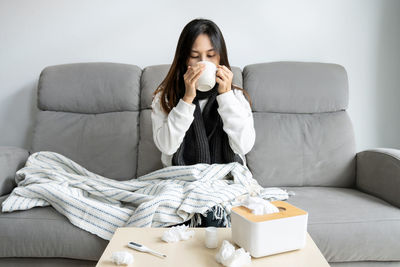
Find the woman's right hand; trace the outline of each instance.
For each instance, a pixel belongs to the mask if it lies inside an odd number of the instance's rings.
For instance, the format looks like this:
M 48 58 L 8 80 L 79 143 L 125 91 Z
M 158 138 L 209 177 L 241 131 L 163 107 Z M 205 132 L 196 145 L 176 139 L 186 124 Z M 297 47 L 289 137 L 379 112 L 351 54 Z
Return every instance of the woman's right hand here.
M 183 100 L 188 103 L 192 103 L 194 99 L 196 96 L 196 90 L 195 85 L 200 76 L 204 70 L 205 68 L 205 64 L 199 63 L 198 63 L 193 66 L 188 66 L 188 68 L 185 74 L 184 73 L 185 92 L 185 96 L 184 94 Z

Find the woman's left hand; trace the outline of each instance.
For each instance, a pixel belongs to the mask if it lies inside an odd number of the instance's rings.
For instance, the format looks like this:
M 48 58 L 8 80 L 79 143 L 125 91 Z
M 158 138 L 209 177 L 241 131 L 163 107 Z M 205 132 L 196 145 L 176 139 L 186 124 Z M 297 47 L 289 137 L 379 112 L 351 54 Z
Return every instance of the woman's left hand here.
M 230 91 L 231 89 L 233 77 L 233 74 L 231 70 L 225 66 L 223 65 L 217 65 L 216 81 L 219 85 L 218 88 L 218 93 L 221 94 Z

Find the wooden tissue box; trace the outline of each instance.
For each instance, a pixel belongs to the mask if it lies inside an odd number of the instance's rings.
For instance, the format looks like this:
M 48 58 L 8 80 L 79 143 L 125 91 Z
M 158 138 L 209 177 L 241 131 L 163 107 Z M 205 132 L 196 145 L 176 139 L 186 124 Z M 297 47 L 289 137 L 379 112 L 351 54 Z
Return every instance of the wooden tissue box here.
M 251 210 L 243 206 L 237 206 L 232 208 L 231 217 L 232 240 L 239 246 L 249 252 L 252 257 L 261 257 L 279 253 L 304 248 L 306 240 L 308 213 L 284 201 L 271 201 L 271 204 L 275 205 L 281 212 L 261 215 L 254 215 Z

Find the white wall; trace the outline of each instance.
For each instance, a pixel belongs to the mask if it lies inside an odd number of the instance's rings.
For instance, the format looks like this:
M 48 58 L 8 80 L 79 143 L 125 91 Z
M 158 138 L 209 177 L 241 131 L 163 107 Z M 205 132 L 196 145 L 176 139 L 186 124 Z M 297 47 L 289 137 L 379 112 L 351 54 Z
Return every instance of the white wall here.
M 36 89 L 39 73 L 45 66 L 75 62 L 105 61 L 135 64 L 142 68 L 150 65 L 171 63 L 179 35 L 185 24 L 197 17 L 212 19 L 221 29 L 226 40 L 231 65 L 242 67 L 248 64 L 285 60 L 331 62 L 343 65 L 348 71 L 350 90 L 349 114 L 354 125 L 358 151 L 372 147 L 400 147 L 400 49 L 400 0 L 363 0 L 253 1 L 115 1 L 85 0 L 79 1 L 31 0 L 0 0 L 0 145 L 13 145 L 29 148 L 33 121 L 36 115 Z

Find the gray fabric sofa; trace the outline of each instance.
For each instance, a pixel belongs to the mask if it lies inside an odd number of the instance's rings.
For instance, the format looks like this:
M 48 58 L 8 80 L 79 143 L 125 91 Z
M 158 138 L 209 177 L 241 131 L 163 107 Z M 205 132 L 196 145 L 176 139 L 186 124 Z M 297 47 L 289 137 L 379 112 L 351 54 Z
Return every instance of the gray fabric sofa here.
M 256 133 L 256 144 L 247 156 L 248 166 L 263 187 L 277 186 L 289 189 L 296 193 L 289 202 L 309 212 L 308 231 L 327 260 L 334 266 L 400 266 L 400 151 L 393 149 L 375 149 L 356 153 L 352 124 L 346 110 L 348 106 L 348 80 L 345 68 L 337 64 L 306 62 L 273 62 L 248 65 L 243 70 L 233 66 L 234 83 L 245 88 L 252 98 Z M 152 93 L 168 72 L 169 65 L 150 66 L 143 69 L 133 65 L 101 62 L 58 65 L 45 68 L 40 75 L 38 87 L 38 112 L 33 135 L 32 146 L 29 151 L 13 147 L 0 147 L 0 203 L 4 200 L 15 186 L 14 177 L 16 170 L 23 167 L 28 155 L 38 151 L 54 151 L 65 155 L 93 172 L 113 179 L 122 180 L 134 178 L 161 167 L 160 154 L 153 142 L 150 116 Z M 11 213 L 0 213 L 0 266 L 94 266 L 106 246 L 107 242 L 74 226 L 51 207 L 46 207 Z

